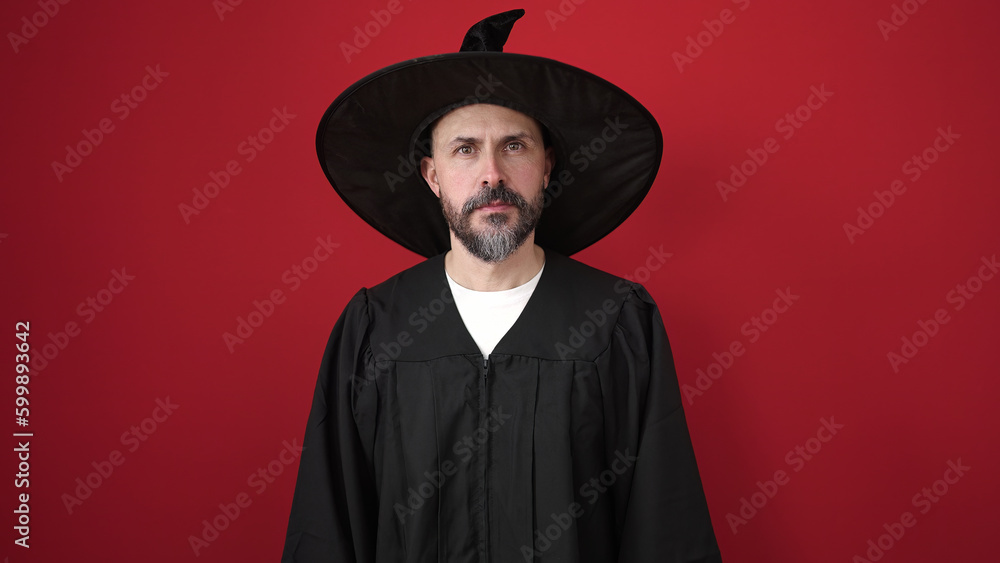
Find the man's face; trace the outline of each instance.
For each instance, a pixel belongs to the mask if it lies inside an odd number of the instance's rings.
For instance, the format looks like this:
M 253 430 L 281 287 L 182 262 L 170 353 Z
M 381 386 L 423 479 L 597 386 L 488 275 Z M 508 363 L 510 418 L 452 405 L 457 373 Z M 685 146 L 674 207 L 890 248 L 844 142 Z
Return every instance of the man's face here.
M 542 211 L 544 188 L 548 183 L 553 165 L 553 149 L 544 147 L 541 128 L 535 120 L 522 113 L 494 104 L 473 104 L 453 110 L 439 119 L 432 133 L 433 156 L 423 158 L 421 171 L 429 186 L 440 199 L 445 218 L 452 232 L 474 256 L 491 263 L 501 262 L 511 255 L 533 232 Z

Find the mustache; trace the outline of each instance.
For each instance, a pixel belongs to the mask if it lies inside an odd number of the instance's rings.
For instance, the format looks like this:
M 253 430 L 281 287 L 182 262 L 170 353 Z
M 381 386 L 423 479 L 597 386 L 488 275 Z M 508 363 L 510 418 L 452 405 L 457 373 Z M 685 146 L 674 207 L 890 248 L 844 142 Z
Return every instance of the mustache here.
M 470 214 L 476 209 L 494 202 L 499 202 L 515 206 L 522 210 L 526 208 L 528 204 L 524 198 L 500 182 L 494 186 L 488 186 L 484 187 L 478 192 L 467 200 L 462 207 L 462 214 Z

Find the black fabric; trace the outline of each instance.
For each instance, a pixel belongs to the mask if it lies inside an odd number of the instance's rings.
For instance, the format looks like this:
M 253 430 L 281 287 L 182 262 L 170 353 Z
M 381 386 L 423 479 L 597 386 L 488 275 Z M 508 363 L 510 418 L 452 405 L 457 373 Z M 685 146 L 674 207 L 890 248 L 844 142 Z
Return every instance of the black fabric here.
M 472 26 L 467 33 L 459 51 L 502 51 L 514 24 L 525 12 L 522 8 L 505 12 L 486 18 Z
M 328 108 L 317 129 L 317 153 L 327 179 L 352 210 L 381 233 L 410 250 L 429 258 L 450 249 L 449 232 L 437 199 L 420 174 L 420 159 L 429 154 L 427 126 L 451 109 L 472 103 L 493 103 L 514 109 L 537 119 L 547 131 L 555 151 L 555 164 L 545 196 L 545 209 L 534 236 L 537 244 L 568 256 L 588 247 L 615 229 L 638 207 L 653 183 L 662 155 L 662 134 L 654 117 L 634 98 L 610 82 L 574 66 L 541 57 L 487 50 L 443 54 L 409 60 L 376 71 L 347 88 Z M 484 47 L 501 47 L 516 17 L 510 12 L 495 17 L 499 21 L 475 25 L 467 42 Z
M 680 563 L 721 561 L 688 433 L 669 346 L 656 304 L 642 287 L 547 251 L 545 269 L 522 314 L 487 359 L 482 356 L 454 306 L 445 276 L 443 256 L 437 256 L 355 295 L 333 329 L 322 363 L 307 427 L 282 562 L 286 563 L 493 562 Z

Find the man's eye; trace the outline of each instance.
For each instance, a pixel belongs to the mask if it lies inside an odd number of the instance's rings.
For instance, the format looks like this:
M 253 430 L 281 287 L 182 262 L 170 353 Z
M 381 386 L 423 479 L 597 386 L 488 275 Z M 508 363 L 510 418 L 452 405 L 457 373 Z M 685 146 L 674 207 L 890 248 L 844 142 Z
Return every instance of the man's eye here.
M 465 145 L 460 147 L 459 147 L 457 151 L 460 154 L 467 155 L 472 154 L 473 150 L 471 146 Z
M 520 149 L 523 148 L 523 144 L 519 142 L 512 142 L 507 145 L 507 149 L 515 151 Z

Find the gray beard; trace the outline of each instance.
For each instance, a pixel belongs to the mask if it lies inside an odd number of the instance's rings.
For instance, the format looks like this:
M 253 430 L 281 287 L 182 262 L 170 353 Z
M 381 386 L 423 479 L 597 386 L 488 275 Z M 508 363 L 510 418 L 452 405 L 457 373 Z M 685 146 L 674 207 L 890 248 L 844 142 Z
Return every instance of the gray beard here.
M 474 256 L 488 263 L 499 263 L 504 261 L 518 249 L 535 229 L 540 218 L 544 202 L 543 191 L 539 191 L 538 197 L 530 202 L 501 183 L 494 187 L 485 187 L 466 201 L 460 210 L 456 208 L 444 196 L 440 197 L 444 216 L 449 227 L 466 249 Z M 472 226 L 472 214 L 476 209 L 493 201 L 499 201 L 515 206 L 517 211 L 516 215 L 513 219 L 508 217 L 506 212 L 489 213 L 486 217 L 487 227 L 481 231 L 474 230 Z

